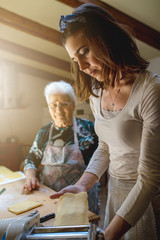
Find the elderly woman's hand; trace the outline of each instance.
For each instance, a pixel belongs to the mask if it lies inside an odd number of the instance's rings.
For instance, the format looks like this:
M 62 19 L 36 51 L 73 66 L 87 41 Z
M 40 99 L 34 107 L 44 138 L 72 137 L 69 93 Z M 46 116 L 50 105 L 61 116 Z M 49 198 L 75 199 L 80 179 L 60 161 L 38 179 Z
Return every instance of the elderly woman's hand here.
M 37 178 L 36 177 L 36 170 L 31 168 L 32 169 L 28 169 L 25 174 L 26 176 L 26 181 L 22 189 L 22 193 L 26 192 L 24 191 L 30 192 L 35 189 L 39 188 L 40 186 L 40 184 Z
M 78 184 L 74 184 L 76 185 L 70 185 L 64 188 L 58 192 L 51 195 L 50 198 L 53 199 L 58 198 L 64 194 L 67 193 L 76 193 L 74 194 L 81 192 L 86 192 L 86 191 L 85 187 Z

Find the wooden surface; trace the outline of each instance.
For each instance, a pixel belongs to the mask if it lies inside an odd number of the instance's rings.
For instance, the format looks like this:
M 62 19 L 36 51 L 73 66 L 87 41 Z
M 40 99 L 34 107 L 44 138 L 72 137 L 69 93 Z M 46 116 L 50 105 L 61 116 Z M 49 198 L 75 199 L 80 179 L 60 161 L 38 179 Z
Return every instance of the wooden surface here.
M 22 188 L 25 181 L 26 180 L 21 180 L 13 183 L 5 184 L 0 186 L 0 191 L 3 187 L 7 189 L 0 195 L 0 219 L 12 218 L 28 214 L 33 211 L 36 210 L 40 213 L 40 217 L 42 217 L 53 212 L 56 213 L 58 205 L 58 199 L 50 199 L 49 197 L 54 191 L 46 186 L 41 184 L 41 185 L 40 189 L 28 194 L 22 194 Z M 42 206 L 38 207 L 24 213 L 17 215 L 8 211 L 8 207 L 19 202 L 25 200 L 32 200 L 42 202 L 43 204 Z M 99 221 L 100 217 L 96 215 L 91 212 L 88 212 L 89 220 L 90 221 Z M 43 223 L 44 226 L 53 226 L 54 220 L 55 219 L 51 219 Z

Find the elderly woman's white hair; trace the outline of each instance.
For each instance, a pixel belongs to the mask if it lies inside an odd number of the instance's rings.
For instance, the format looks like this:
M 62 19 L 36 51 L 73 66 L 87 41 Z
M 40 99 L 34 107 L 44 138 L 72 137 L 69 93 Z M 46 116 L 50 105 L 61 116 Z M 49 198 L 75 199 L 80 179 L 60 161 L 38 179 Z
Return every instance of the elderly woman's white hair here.
M 63 81 L 58 81 L 52 82 L 46 85 L 45 89 L 44 90 L 44 94 L 47 102 L 49 105 L 49 97 L 52 95 L 61 93 L 59 94 L 65 94 L 69 96 L 71 100 L 71 101 L 75 102 L 76 100 L 76 98 L 75 93 L 72 86 L 68 83 L 62 80 Z

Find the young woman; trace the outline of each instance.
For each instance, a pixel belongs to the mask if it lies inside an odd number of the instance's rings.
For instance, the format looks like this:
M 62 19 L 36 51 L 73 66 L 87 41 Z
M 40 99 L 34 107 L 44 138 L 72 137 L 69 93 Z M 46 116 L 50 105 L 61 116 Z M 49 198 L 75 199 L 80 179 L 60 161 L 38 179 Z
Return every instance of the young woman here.
M 95 129 L 99 139 L 99 145 L 91 159 L 86 171 L 75 185 L 69 186 L 58 193 L 51 196 L 51 198 L 58 197 L 66 192 L 73 192 L 88 191 L 93 184 L 97 181 L 107 169 L 109 174 L 108 189 L 108 194 L 104 227 L 105 240 L 111 240 L 121 239 L 144 240 L 157 239 L 155 220 L 151 202 L 157 194 L 160 183 L 160 76 L 152 73 L 146 70 L 149 63 L 141 57 L 135 43 L 127 29 L 119 23 L 104 9 L 94 4 L 84 4 L 73 11 L 72 15 L 62 16 L 60 22 L 60 30 L 62 33 L 62 42 L 72 60 L 72 70 L 75 79 L 77 96 L 83 100 L 89 97 L 95 120 Z

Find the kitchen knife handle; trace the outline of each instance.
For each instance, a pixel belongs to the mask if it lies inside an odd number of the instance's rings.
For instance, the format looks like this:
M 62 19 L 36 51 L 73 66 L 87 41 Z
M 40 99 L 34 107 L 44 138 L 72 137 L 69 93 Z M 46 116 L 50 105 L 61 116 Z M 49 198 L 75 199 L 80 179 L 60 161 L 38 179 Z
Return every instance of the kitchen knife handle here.
M 55 218 L 55 213 L 50 213 L 52 214 L 49 214 L 40 218 L 40 223 L 42 223 L 52 218 Z

